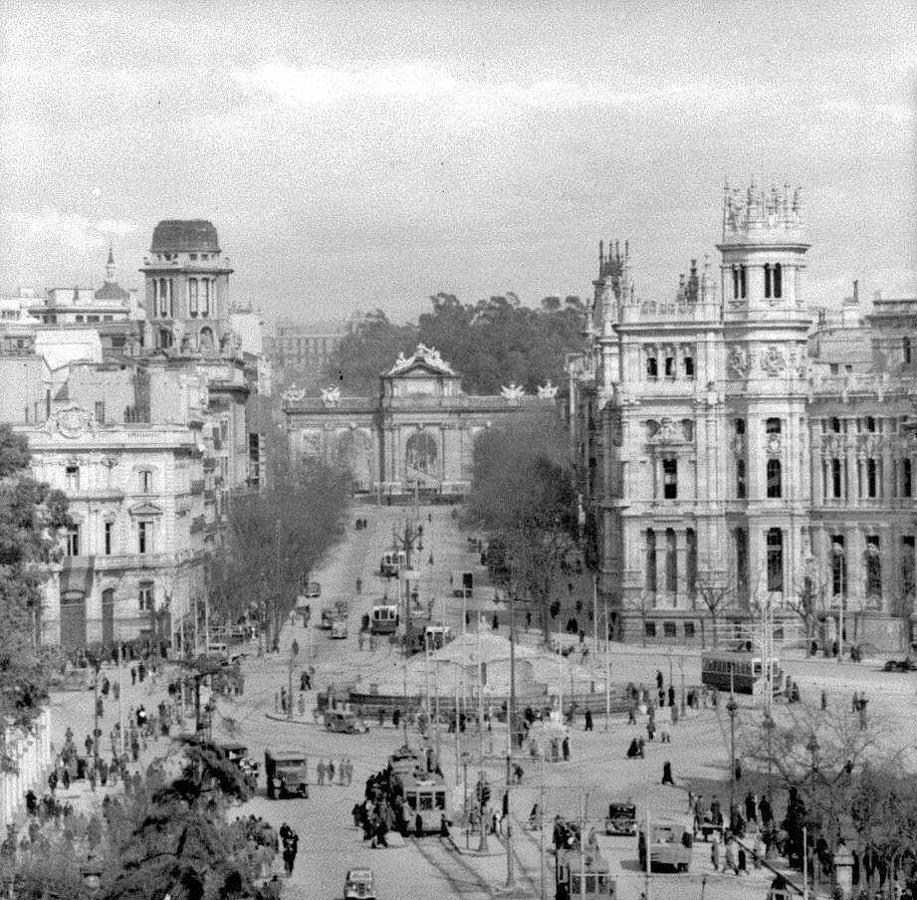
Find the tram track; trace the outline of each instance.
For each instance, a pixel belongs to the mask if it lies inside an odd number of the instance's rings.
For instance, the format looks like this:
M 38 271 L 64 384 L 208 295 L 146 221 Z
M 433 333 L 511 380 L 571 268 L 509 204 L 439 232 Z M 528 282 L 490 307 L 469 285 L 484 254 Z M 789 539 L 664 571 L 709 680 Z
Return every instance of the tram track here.
M 536 838 L 529 829 L 525 828 L 525 823 L 513 814 L 514 826 L 513 836 L 522 834 L 526 841 L 534 846 L 539 855 L 539 866 L 534 869 L 525 864 L 521 858 L 516 844 L 514 842 L 513 857 L 520 872 L 529 885 L 534 895 L 540 895 L 541 887 L 541 863 L 540 859 L 541 849 L 540 838 Z
M 414 837 L 409 839 L 426 862 L 443 876 L 455 895 L 459 897 L 492 897 L 491 887 L 487 882 L 463 857 L 452 839 L 440 836 L 432 840 Z

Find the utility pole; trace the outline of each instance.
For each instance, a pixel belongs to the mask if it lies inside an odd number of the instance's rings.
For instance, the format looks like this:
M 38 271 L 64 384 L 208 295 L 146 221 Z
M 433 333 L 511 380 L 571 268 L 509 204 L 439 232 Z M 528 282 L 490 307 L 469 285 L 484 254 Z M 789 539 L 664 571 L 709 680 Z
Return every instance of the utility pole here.
M 507 891 L 513 890 L 515 886 L 513 866 L 512 831 L 512 825 L 510 813 L 510 791 L 512 776 L 512 751 L 515 740 L 514 728 L 515 694 L 515 603 L 513 598 L 510 609 L 511 613 L 510 628 L 510 692 L 507 713 L 507 744 L 506 767 L 506 815 L 505 819 L 506 839 L 507 877 L 505 887 Z
M 298 641 L 294 638 L 291 645 L 289 662 L 288 667 L 288 689 L 287 712 L 287 719 L 291 721 L 293 712 L 293 670 L 299 651 Z

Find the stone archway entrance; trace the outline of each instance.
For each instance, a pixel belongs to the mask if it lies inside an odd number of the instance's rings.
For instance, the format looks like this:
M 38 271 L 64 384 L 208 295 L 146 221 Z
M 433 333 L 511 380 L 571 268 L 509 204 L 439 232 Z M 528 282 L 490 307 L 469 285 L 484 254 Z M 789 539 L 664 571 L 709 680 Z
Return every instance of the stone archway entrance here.
M 435 437 L 429 431 L 419 431 L 407 439 L 405 453 L 405 462 L 408 481 L 418 480 L 421 486 L 433 486 L 439 483 L 439 448 Z

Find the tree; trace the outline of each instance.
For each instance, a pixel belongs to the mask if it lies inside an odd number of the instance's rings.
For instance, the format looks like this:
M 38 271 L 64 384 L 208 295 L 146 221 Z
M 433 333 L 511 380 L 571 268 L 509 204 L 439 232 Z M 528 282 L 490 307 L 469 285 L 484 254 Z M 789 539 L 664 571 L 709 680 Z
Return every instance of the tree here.
M 466 503 L 466 522 L 485 531 L 494 550 L 488 561 L 495 579 L 509 594 L 512 602 L 524 594 L 536 601 L 545 638 L 549 641 L 551 605 L 559 579 L 570 572 L 578 557 L 576 500 L 563 432 L 558 421 L 540 418 L 515 422 L 503 428 L 490 430 L 479 437 L 474 448 L 472 487 Z
M 129 809 L 126 836 L 113 851 L 104 879 L 103 896 L 109 900 L 142 900 L 169 895 L 175 900 L 215 900 L 226 895 L 226 885 L 232 885 L 235 897 L 258 897 L 255 881 L 259 868 L 249 857 L 244 833 L 237 826 L 226 823 L 226 812 L 232 802 L 245 800 L 249 793 L 237 768 L 217 754 L 209 745 L 192 743 L 184 748 L 177 778 L 167 779 L 162 766 L 152 769 L 148 777 L 148 786 Z
M 787 605 L 801 620 L 804 628 L 806 644 L 806 652 L 812 656 L 812 647 L 821 601 L 824 591 L 824 585 L 814 564 L 814 559 L 810 558 L 806 563 L 805 570 L 801 585 L 796 596 L 787 595 Z
M 393 325 L 380 310 L 368 315 L 353 332 L 342 340 L 326 374 L 329 379 L 342 385 L 343 390 L 365 396 L 377 395 L 379 387 L 379 375 L 390 368 L 399 352 L 411 353 L 419 342 L 436 348 L 463 378 L 464 389 L 471 394 L 496 395 L 502 386 L 513 382 L 522 386 L 530 393 L 549 380 L 558 385 L 565 377 L 565 354 L 583 350 L 582 325 L 583 312 L 578 297 L 563 307 L 548 297 L 539 310 L 524 306 L 515 293 L 490 297 L 475 304 L 462 304 L 454 294 L 441 292 L 430 297 L 431 309 L 420 316 L 417 324 Z
M 61 557 L 60 532 L 72 523 L 67 511 L 67 500 L 64 494 L 35 479 L 29 474 L 30 454 L 25 437 L 14 433 L 9 425 L 0 423 L 0 621 L 4 622 L 0 635 L 0 695 L 21 722 L 27 722 L 40 712 L 47 698 L 49 669 L 40 646 L 40 621 L 42 584 L 49 576 L 48 565 Z
M 705 576 L 696 578 L 696 593 L 710 613 L 711 626 L 714 647 L 718 647 L 718 637 L 717 618 L 718 614 L 732 603 L 734 596 L 734 592 L 726 582 Z M 702 647 L 706 647 L 705 623 L 706 615 L 701 620 L 701 627 Z
M 416 346 L 418 338 L 418 328 L 412 324 L 398 325 L 390 322 L 382 310 L 378 309 L 373 312 L 366 314 L 356 327 L 341 340 L 332 356 L 325 374 L 329 381 L 340 386 L 344 393 L 357 396 L 378 396 L 380 375 L 390 369 L 399 353 L 411 354 Z
M 787 814 L 783 824 L 790 841 L 790 858 L 797 863 L 802 859 L 802 826 L 806 826 L 812 839 L 823 840 L 822 847 L 835 848 L 839 836 L 854 831 L 861 835 L 866 820 L 879 814 L 872 804 L 869 813 L 856 811 L 856 804 L 867 802 L 863 792 L 874 766 L 891 772 L 895 767 L 894 757 L 885 750 L 881 723 L 873 723 L 868 730 L 862 728 L 859 716 L 847 704 L 831 705 L 823 710 L 818 701 L 805 702 L 772 706 L 770 728 L 765 717 L 739 715 L 736 728 L 737 744 L 743 757 L 757 768 L 771 770 L 788 794 Z
M 276 640 L 283 622 L 295 605 L 296 598 L 308 581 L 312 572 L 338 538 L 342 530 L 342 516 L 348 496 L 350 476 L 344 469 L 334 468 L 311 458 L 285 469 L 278 469 L 274 480 L 266 490 L 245 495 L 235 499 L 229 513 L 225 540 L 213 562 L 210 583 L 212 609 L 229 621 L 235 622 L 245 617 L 254 618 L 266 628 L 269 647 Z

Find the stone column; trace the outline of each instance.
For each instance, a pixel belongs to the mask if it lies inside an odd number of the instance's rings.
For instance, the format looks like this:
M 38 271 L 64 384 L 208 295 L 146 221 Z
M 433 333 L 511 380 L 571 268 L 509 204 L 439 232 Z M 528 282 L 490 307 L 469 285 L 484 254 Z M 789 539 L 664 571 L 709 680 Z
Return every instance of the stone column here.
M 878 530 L 880 545 L 880 573 L 882 589 L 881 594 L 883 611 L 887 613 L 891 611 L 893 599 L 901 594 L 900 579 L 900 566 L 895 567 L 895 533 L 890 523 L 882 523 Z
M 688 601 L 687 578 L 687 539 L 686 530 L 680 528 L 676 530 L 676 537 L 677 593 L 673 605 L 686 607 L 689 605 Z

